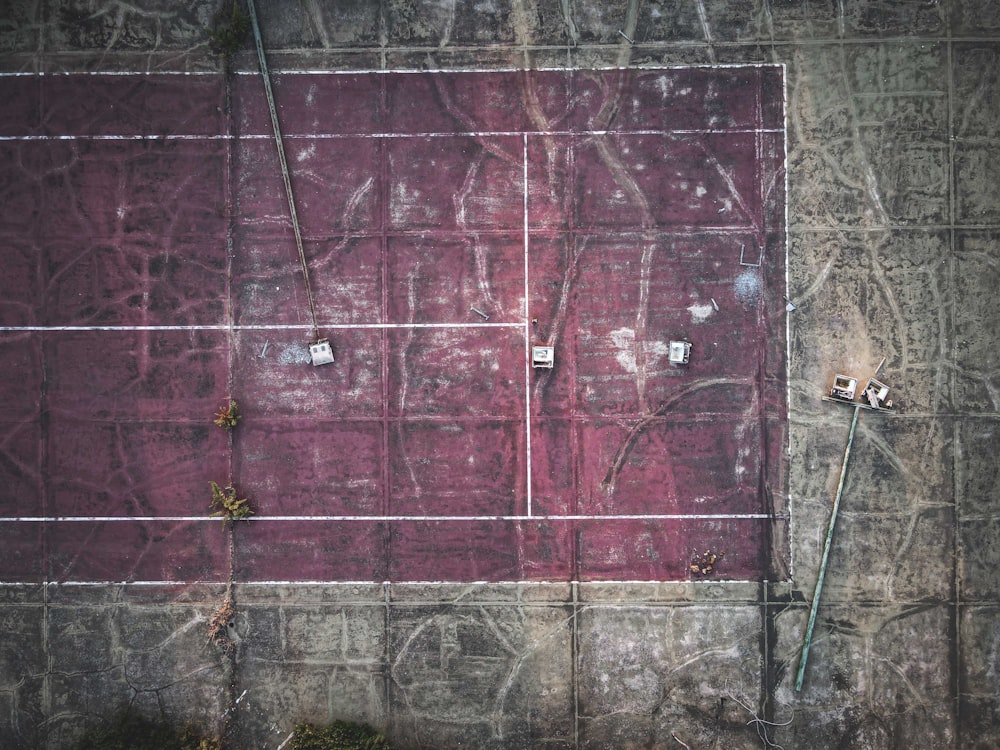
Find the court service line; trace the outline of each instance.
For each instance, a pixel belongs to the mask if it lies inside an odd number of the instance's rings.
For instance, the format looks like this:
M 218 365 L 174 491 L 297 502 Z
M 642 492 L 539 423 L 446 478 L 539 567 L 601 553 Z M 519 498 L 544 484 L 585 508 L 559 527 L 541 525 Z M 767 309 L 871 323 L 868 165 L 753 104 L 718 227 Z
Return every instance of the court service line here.
M 524 135 L 533 136 L 611 136 L 624 135 L 628 136 L 687 135 L 780 134 L 784 131 L 780 128 L 750 127 L 731 127 L 727 128 L 634 128 L 590 130 L 566 130 L 458 131 L 426 131 L 363 133 L 359 132 L 335 133 L 301 133 L 287 134 L 288 138 L 309 138 L 326 139 L 359 138 L 400 139 L 425 137 L 436 138 L 459 137 L 506 137 L 513 138 Z M 239 138 L 256 140 L 268 138 L 265 134 L 244 134 Z M 150 135 L 145 136 L 124 136 L 128 138 L 138 137 L 156 139 L 170 136 Z M 223 135 L 210 137 L 229 138 L 233 136 Z M 190 138 L 198 138 L 202 136 L 194 135 Z M 99 138 L 102 136 L 82 136 Z M 66 136 L 72 138 L 77 136 Z
M 580 72 L 581 68 L 564 66 L 547 66 L 527 68 L 502 67 L 492 68 L 419 68 L 403 69 L 397 68 L 321 69 L 292 69 L 276 68 L 272 66 L 271 71 L 276 74 L 291 76 L 298 75 L 308 76 L 321 75 L 340 76 L 402 74 L 410 75 L 429 74 L 487 74 L 508 73 L 527 74 L 537 72 Z M 221 77 L 223 73 L 213 70 L 122 70 L 114 71 L 84 70 L 80 71 L 63 70 L 59 71 L 0 71 L 0 78 L 15 77 L 146 77 L 150 78 L 177 76 L 203 77 L 216 76 Z M 606 66 L 587 67 L 586 71 L 613 71 L 649 74 L 659 71 L 680 71 L 692 69 L 748 69 L 781 67 L 782 63 L 751 62 L 745 63 L 719 63 L 715 62 L 636 67 Z M 259 76 L 259 70 L 239 70 L 234 73 L 238 76 Z
M 523 244 L 524 248 L 523 289 L 524 299 L 523 303 L 525 350 L 525 413 L 526 435 L 526 500 L 527 516 L 532 516 L 532 464 L 531 441 L 531 366 L 532 327 L 529 315 L 529 258 L 528 251 L 529 235 L 528 196 L 529 192 L 528 173 L 528 136 L 526 132 L 523 136 L 523 162 L 522 166 L 523 188 Z
M 782 63 L 780 67 L 782 76 L 782 102 L 784 189 L 784 251 L 785 298 L 787 302 L 791 298 L 790 275 L 790 178 L 789 155 L 789 101 L 787 64 Z M 791 313 L 786 306 L 785 321 L 785 404 L 786 408 L 785 417 L 786 430 L 792 413 L 791 388 L 792 384 L 791 361 Z M 796 568 L 796 553 L 794 544 L 788 543 L 789 575 L 794 577 Z M 795 521 L 789 512 L 788 540 L 797 539 L 797 531 Z M 785 447 L 785 458 L 787 465 L 791 466 L 792 454 L 791 442 L 786 434 Z M 789 489 L 785 496 L 787 507 L 792 508 L 792 497 Z
M 747 513 L 743 514 L 643 514 L 589 515 L 576 514 L 570 515 L 484 515 L 472 516 L 342 515 L 309 515 L 253 516 L 242 520 L 250 523 L 265 522 L 300 522 L 304 521 L 343 522 L 426 522 L 511 521 L 609 521 L 654 520 L 787 520 L 788 514 Z M 220 518 L 203 515 L 191 516 L 82 516 L 18 517 L 0 518 L 0 523 L 26 523 L 163 522 L 201 522 L 220 523 Z
M 0 140 L 5 142 L 14 141 L 35 142 L 58 141 L 164 141 L 168 140 L 183 141 L 199 141 L 206 140 L 211 141 L 236 140 L 236 137 L 226 134 L 208 133 L 206 134 L 85 134 L 65 135 L 10 135 L 0 136 Z M 263 139 L 267 136 L 251 136 L 256 139 Z
M 683 586 L 712 584 L 721 585 L 744 584 L 760 584 L 757 579 L 702 578 L 695 579 L 600 579 L 493 580 L 484 579 L 467 581 L 445 580 L 324 580 L 318 579 L 296 580 L 235 580 L 239 586 L 326 586 L 348 587 L 368 586 L 427 587 L 483 585 L 498 586 L 513 586 L 622 585 L 670 585 Z M 156 586 L 173 587 L 199 585 L 226 585 L 224 580 L 197 579 L 193 580 L 143 580 L 47 581 L 0 581 L 0 587 L 43 587 Z M 384 606 L 384 601 L 372 601 L 370 606 Z M 618 605 L 606 602 L 600 606 L 606 607 Z M 477 606 L 474 601 L 470 606 Z
M 494 131 L 414 132 L 408 133 L 390 132 L 368 133 L 294 133 L 282 134 L 285 140 L 306 139 L 325 140 L 348 139 L 379 139 L 446 138 L 450 137 L 479 138 L 517 137 L 522 135 L 563 137 L 578 136 L 637 136 L 769 134 L 780 134 L 785 131 L 779 128 L 693 128 L 689 129 L 653 129 L 520 131 Z M 239 140 L 243 141 L 270 140 L 274 137 L 266 134 L 244 134 L 238 137 L 227 134 L 208 133 L 204 134 L 70 134 L 8 135 L 0 136 L 2 142 L 92 141 L 211 141 Z
M 259 331 L 290 330 L 290 331 L 313 330 L 310 324 L 278 324 L 244 325 L 207 324 L 205 325 L 158 325 L 134 326 L 116 325 L 74 326 L 0 326 L 0 332 L 66 332 L 89 331 L 225 331 L 236 330 Z M 485 328 L 504 328 L 519 329 L 523 327 L 521 323 L 513 322 L 475 323 L 394 323 L 336 324 L 322 324 L 322 329 L 342 330 L 369 329 L 373 330 L 390 329 L 462 329 Z
M 545 66 L 529 68 L 452 68 L 402 69 L 394 68 L 378 69 L 338 70 L 310 69 L 306 70 L 271 68 L 274 72 L 285 75 L 306 75 L 405 74 L 409 75 L 428 74 L 447 74 L 451 73 L 474 74 L 514 73 L 523 74 L 538 72 L 560 72 L 579 73 L 582 69 L 578 67 L 556 66 Z M 752 63 L 700 63 L 654 66 L 648 67 L 596 66 L 586 68 L 586 71 L 623 72 L 633 72 L 641 74 L 655 73 L 659 71 L 681 71 L 691 69 L 739 69 L 772 68 L 779 67 L 780 63 Z M 258 75 L 258 71 L 240 70 L 235 75 L 249 76 Z M 137 75 L 170 75 L 170 72 L 150 71 L 149 73 L 138 72 Z M 64 72 L 51 72 L 50 75 L 74 75 L 78 73 L 70 71 Z M 100 75 L 99 72 L 85 72 L 81 75 Z M 618 48 L 616 43 L 612 48 Z

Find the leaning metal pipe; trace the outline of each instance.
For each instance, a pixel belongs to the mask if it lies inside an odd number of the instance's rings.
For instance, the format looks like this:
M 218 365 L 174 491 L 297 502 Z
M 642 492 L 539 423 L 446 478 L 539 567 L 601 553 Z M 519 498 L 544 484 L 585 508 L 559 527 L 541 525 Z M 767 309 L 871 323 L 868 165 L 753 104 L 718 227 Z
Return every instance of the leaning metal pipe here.
M 801 690 L 820 599 L 825 577 L 827 564 L 843 491 L 848 463 L 859 415 L 861 408 L 861 404 L 856 403 L 849 435 L 843 459 L 838 487 L 831 513 L 817 582 L 814 593 L 807 627 L 796 679 L 795 688 L 797 692 Z
M 266 60 L 262 38 L 255 9 L 254 0 L 247 0 L 248 9 L 256 46 L 265 93 L 269 109 L 278 156 L 286 194 L 294 236 L 303 274 L 307 300 L 312 323 L 314 340 L 319 339 L 319 330 L 305 253 L 293 194 L 288 166 L 270 79 L 270 75 Z

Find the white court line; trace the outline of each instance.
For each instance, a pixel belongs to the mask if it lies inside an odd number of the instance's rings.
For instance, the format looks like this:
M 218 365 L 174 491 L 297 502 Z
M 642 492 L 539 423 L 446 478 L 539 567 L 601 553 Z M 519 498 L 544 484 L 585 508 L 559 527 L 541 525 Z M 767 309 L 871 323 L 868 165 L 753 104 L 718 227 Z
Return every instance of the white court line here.
M 138 141 L 189 140 L 193 141 L 210 140 L 238 140 L 237 137 L 226 134 L 170 134 L 164 135 L 132 134 L 128 135 L 120 134 L 80 134 L 76 135 L 30 135 L 0 136 L 0 141 Z M 263 139 L 267 136 L 251 136 L 256 139 Z
M 529 190 L 528 177 L 528 136 L 525 132 L 523 136 L 523 235 L 524 255 L 523 278 L 524 286 L 523 290 L 524 298 L 523 304 L 525 348 L 525 412 L 526 434 L 526 499 L 527 515 L 532 516 L 532 471 L 531 436 L 531 338 L 532 334 L 529 313 L 529 266 L 528 245 L 529 239 L 528 194 Z
M 238 586 L 322 586 L 350 587 L 365 586 L 426 587 L 483 585 L 494 586 L 511 586 L 626 585 L 683 586 L 713 584 L 758 584 L 758 579 L 693 579 L 604 579 L 582 580 L 577 579 L 521 580 L 480 580 L 466 581 L 444 580 L 349 580 L 345 581 L 309 580 L 265 580 L 233 581 Z M 223 586 L 227 582 L 223 580 L 197 580 L 192 581 L 156 580 L 52 581 L 28 582 L 22 581 L 0 582 L 0 587 L 44 587 L 153 586 L 185 586 L 200 585 Z M 370 606 L 385 606 L 385 601 L 373 601 Z M 479 602 L 473 601 L 469 606 L 478 606 Z M 604 603 L 604 607 L 616 605 Z M 462 602 L 450 602 L 454 605 Z
M 692 135 L 715 134 L 723 135 L 746 134 L 783 133 L 781 128 L 758 128 L 740 127 L 735 128 L 641 129 L 579 130 L 543 130 L 493 131 L 430 131 L 367 133 L 303 133 L 286 135 L 290 138 L 401 138 L 426 137 L 517 137 L 522 135 L 539 136 L 638 135 Z M 265 139 L 269 136 L 257 134 L 244 134 L 240 139 Z M 152 138 L 159 138 L 163 136 L 142 136 Z M 218 137 L 228 138 L 232 136 L 227 135 Z M 196 138 L 200 136 L 190 136 Z
M 15 77 L 36 77 L 41 78 L 54 77 L 155 77 L 185 76 L 189 77 L 206 76 L 222 76 L 221 71 L 92 71 L 16 71 L 0 72 L 0 78 Z
M 785 263 L 784 267 L 785 277 L 785 298 L 790 300 L 790 220 L 789 216 L 790 184 L 788 151 L 789 147 L 788 128 L 788 85 L 786 64 L 781 64 L 782 83 L 784 167 L 784 221 Z M 786 420 L 786 465 L 790 467 L 792 458 L 791 440 L 787 434 L 792 412 L 791 391 L 791 313 L 786 309 L 785 317 L 786 329 Z M 789 541 L 796 538 L 795 520 L 791 517 L 792 497 L 789 490 L 786 494 L 786 504 L 789 509 L 789 526 L 788 533 Z M 789 577 L 794 580 L 795 568 L 795 545 L 788 542 Z
M 696 64 L 643 67 L 604 66 L 584 67 L 569 67 L 561 66 L 530 68 L 507 68 L 469 69 L 465 68 L 445 69 L 383 69 L 345 70 L 331 71 L 319 69 L 305 70 L 271 69 L 272 73 L 280 73 L 286 75 L 342 75 L 365 74 L 430 74 L 453 73 L 476 74 L 547 72 L 629 71 L 634 71 L 642 73 L 694 69 L 735 69 L 772 68 L 779 67 L 779 63 L 694 63 Z M 258 71 L 237 71 L 236 75 L 259 75 Z
M 748 513 L 744 514 L 629 514 L 607 515 L 490 515 L 468 516 L 417 516 L 395 515 L 382 516 L 346 515 L 309 515 L 253 516 L 240 520 L 252 523 L 259 522 L 291 522 L 312 521 L 335 522 L 414 522 L 526 521 L 599 521 L 666 520 L 787 520 L 787 514 Z M 31 523 L 136 522 L 198 522 L 221 523 L 221 518 L 203 515 L 193 516 L 86 516 L 54 517 L 18 517 L 0 518 L 0 523 Z
M 0 326 L 0 332 L 64 332 L 87 331 L 225 331 L 236 330 L 259 331 L 286 330 L 312 330 L 312 326 L 307 324 L 237 325 L 211 324 L 213 325 L 112 326 Z M 450 329 L 483 328 L 522 328 L 522 323 L 477 323 L 466 323 L 339 324 L 320 324 L 323 330 L 389 329 Z
M 563 137 L 578 136 L 657 136 L 680 135 L 722 135 L 782 133 L 782 128 L 702 128 L 698 129 L 644 129 L 556 131 L 473 131 L 400 133 L 396 132 L 364 133 L 288 133 L 282 135 L 286 140 L 307 139 L 323 140 L 346 139 L 395 139 L 460 137 L 471 138 L 517 137 L 522 135 Z M 270 140 L 274 137 L 266 134 L 244 134 L 237 136 L 226 134 L 78 134 L 74 135 L 0 135 L 1 142 L 90 141 L 237 141 Z
M 784 66 L 778 63 L 692 63 L 694 64 L 641 67 L 604 66 L 584 67 L 567 67 L 563 66 L 528 68 L 487 68 L 471 69 L 465 68 L 443 69 L 398 69 L 394 68 L 380 69 L 335 70 L 313 69 L 309 70 L 270 68 L 272 74 L 291 75 L 332 75 L 337 76 L 391 74 L 438 74 L 443 73 L 482 74 L 505 73 L 615 71 L 633 71 L 641 73 L 695 69 L 735 69 L 774 68 Z M 0 73 L 0 78 L 11 77 L 118 77 L 223 76 L 221 71 L 8 71 Z M 235 73 L 239 76 L 259 76 L 259 71 L 241 70 Z

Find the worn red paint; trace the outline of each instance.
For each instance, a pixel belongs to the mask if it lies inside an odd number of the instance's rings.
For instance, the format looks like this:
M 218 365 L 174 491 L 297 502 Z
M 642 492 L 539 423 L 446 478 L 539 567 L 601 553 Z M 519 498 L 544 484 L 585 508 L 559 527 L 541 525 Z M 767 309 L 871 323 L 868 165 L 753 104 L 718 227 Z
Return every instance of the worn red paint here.
M 207 514 L 207 481 L 233 479 L 266 519 L 238 525 L 234 561 L 236 580 L 686 580 L 692 554 L 726 551 L 715 576 L 754 579 L 782 566 L 787 522 L 731 517 L 786 511 L 784 144 L 781 70 L 766 66 L 629 71 L 280 75 L 275 82 L 318 314 L 335 346 L 334 366 L 309 367 L 303 328 L 225 330 L 231 319 L 237 326 L 310 325 L 259 78 L 249 76 L 53 76 L 0 78 L 0 136 L 112 136 L 111 140 L 16 140 L 0 142 L 1 235 L 10 263 L 0 283 L 0 322 L 6 326 L 218 326 L 220 330 L 0 332 L 0 424 L 0 511 L 4 517 L 130 516 L 135 522 L 0 520 L 2 580 L 224 580 L 229 569 L 220 523 L 162 519 Z M 208 420 L 231 392 L 245 415 L 231 443 Z M 525 345 L 554 345 L 556 368 L 525 373 Z M 666 347 L 671 338 L 693 342 L 688 366 L 669 365 Z M 232 86 L 232 121 L 222 109 Z
M 138 518 L 127 523 L 99 521 L 48 522 L 44 530 L 46 547 L 45 576 L 50 581 L 163 581 L 170 582 L 225 581 L 227 577 L 227 542 L 221 522 L 179 521 Z

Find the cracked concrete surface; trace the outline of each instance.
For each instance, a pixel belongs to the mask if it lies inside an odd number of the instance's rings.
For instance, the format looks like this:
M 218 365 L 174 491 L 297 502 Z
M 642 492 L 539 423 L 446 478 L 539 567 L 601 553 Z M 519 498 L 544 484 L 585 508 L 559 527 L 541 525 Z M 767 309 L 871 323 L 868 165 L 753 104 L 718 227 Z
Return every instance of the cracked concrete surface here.
M 236 706 L 224 658 L 206 641 L 205 624 L 223 595 L 223 586 L 0 586 L 0 746 L 60 748 L 110 707 L 130 702 L 149 712 L 218 727 L 231 707 L 236 746 L 276 748 L 297 720 L 355 719 L 381 726 L 402 747 L 599 748 L 764 748 L 749 706 L 777 744 L 790 748 L 992 748 L 1000 745 L 1000 473 L 1000 301 L 1000 206 L 995 199 L 1000 169 L 1000 16 L 991 0 L 797 2 L 692 0 L 400 0 L 325 2 L 258 2 L 274 68 L 338 70 L 630 66 L 763 62 L 787 65 L 789 108 L 789 295 L 799 307 L 790 318 L 791 569 L 788 580 L 770 583 L 481 585 L 237 586 Z M 219 70 L 204 33 L 222 3 L 82 0 L 13 0 L 0 7 L 0 65 L 6 72 Z M 818 400 L 837 371 L 867 375 L 884 356 L 883 379 L 895 388 L 896 414 L 862 414 L 804 689 L 794 692 L 794 674 L 849 421 L 846 411 Z M 0 384 L 4 406 L 0 457 L 5 507 L 32 504 L 37 480 L 27 469 L 37 427 L 18 410 L 15 382 Z M 0 300 L 4 326 L 24 323 L 19 300 Z M 5 193 L 4 220 L 31 208 Z M 15 236 L 0 248 L 15 270 L 21 257 Z M 204 312 L 204 299 L 182 302 L 192 319 Z M 252 70 L 255 61 L 247 49 L 234 64 Z M 96 393 L 95 402 L 114 412 L 114 398 Z M 5 550 L 29 561 L 32 548 Z

